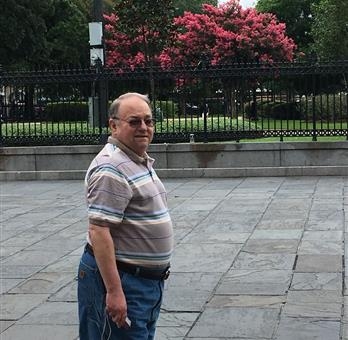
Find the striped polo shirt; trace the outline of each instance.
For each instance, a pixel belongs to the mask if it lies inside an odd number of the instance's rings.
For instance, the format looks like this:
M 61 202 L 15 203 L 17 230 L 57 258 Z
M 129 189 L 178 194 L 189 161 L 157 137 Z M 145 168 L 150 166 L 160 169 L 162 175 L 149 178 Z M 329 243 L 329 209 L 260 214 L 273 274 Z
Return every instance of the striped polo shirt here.
M 144 158 L 139 156 L 114 138 L 109 137 L 108 142 L 92 162 L 87 172 L 85 180 L 86 188 L 87 207 L 89 223 L 99 226 L 109 227 L 114 242 L 116 257 L 118 261 L 149 267 L 162 267 L 169 264 L 173 248 L 173 230 L 167 204 L 167 195 L 163 185 L 152 166 L 154 160 L 146 154 Z

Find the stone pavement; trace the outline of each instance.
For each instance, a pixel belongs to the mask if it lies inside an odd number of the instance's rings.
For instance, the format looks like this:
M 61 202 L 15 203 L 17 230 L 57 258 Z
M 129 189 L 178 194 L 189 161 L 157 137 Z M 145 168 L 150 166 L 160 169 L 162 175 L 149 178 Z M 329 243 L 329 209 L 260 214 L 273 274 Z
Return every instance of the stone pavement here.
M 348 321 L 345 268 L 347 248 L 345 243 L 348 203 L 348 177 L 248 177 L 225 179 L 165 179 L 171 212 L 175 227 L 176 246 L 172 262 L 172 274 L 166 284 L 166 294 L 155 340 L 210 340 L 214 339 L 255 340 L 348 340 Z M 12 182 L 0 182 L 1 204 L 1 294 L 0 306 L 1 340 L 78 340 L 76 290 L 76 270 L 85 241 L 87 225 L 82 181 L 16 181 Z

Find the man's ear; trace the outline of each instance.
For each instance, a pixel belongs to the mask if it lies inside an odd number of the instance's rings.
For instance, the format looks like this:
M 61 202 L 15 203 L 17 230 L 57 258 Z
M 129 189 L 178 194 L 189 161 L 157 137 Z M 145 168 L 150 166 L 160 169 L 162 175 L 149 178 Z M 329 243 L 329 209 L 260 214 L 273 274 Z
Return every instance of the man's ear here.
M 112 131 L 116 130 L 117 127 L 116 120 L 111 118 L 109 120 L 109 126 Z

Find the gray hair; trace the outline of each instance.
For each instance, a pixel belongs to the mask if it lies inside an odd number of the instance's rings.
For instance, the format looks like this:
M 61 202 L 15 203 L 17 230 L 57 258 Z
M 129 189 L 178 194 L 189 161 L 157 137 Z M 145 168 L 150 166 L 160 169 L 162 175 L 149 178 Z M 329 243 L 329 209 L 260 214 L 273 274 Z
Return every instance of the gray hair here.
M 137 97 L 141 99 L 146 102 L 149 106 L 150 108 L 150 103 L 151 103 L 149 98 L 148 95 L 141 94 L 136 92 L 129 92 L 122 95 L 121 95 L 112 102 L 109 108 L 109 110 L 108 115 L 109 113 L 109 118 L 113 118 L 117 117 L 119 113 L 119 109 L 121 102 L 125 99 L 132 97 Z

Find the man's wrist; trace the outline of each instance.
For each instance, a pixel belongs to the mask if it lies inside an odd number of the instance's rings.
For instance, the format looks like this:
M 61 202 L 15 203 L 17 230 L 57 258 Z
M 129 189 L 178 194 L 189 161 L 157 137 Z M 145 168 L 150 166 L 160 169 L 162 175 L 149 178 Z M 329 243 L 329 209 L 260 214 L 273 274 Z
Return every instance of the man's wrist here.
M 106 286 L 106 290 L 108 294 L 114 294 L 116 295 L 122 293 L 123 295 L 123 291 L 122 286 L 120 282 L 114 282 L 116 283 L 112 284 Z

